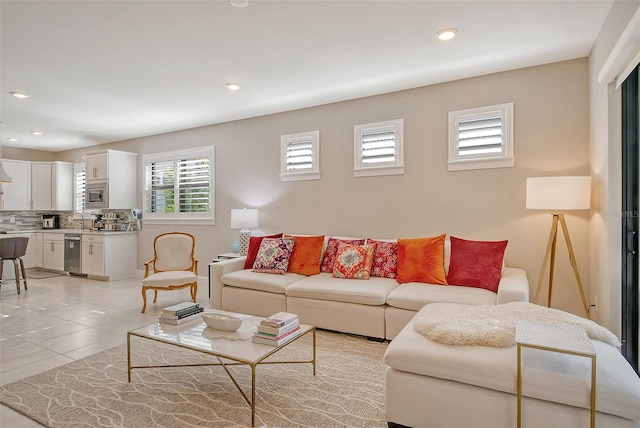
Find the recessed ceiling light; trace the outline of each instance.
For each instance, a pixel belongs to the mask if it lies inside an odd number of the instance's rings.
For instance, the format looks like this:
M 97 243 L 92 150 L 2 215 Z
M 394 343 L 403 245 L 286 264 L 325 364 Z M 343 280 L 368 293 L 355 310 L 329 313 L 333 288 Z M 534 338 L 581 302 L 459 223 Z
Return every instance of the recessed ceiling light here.
M 249 2 L 248 0 L 229 0 L 230 4 L 235 7 L 239 8 L 243 8 L 248 6 Z
M 10 138 L 7 138 L 8 141 L 12 142 L 16 142 L 19 140 L 16 138 L 8 137 Z
M 229 90 L 236 91 L 240 89 L 240 85 L 236 83 L 228 83 L 225 85 Z
M 33 130 L 32 129 L 31 134 L 36 135 L 42 135 L 45 133 L 42 131 L 37 130 Z
M 453 28 L 447 28 L 441 30 L 436 33 L 438 39 L 444 41 L 453 39 L 456 35 L 458 31 L 457 29 Z
M 30 97 L 31 96 L 27 94 L 22 92 L 12 91 L 9 93 L 16 98 L 25 99 Z

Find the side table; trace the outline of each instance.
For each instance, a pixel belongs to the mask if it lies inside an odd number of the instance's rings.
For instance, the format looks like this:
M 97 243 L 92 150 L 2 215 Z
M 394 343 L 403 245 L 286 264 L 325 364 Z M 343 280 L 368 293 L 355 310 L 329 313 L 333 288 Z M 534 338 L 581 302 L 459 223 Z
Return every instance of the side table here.
M 211 263 L 214 263 L 222 261 L 236 258 L 243 257 L 238 251 L 238 253 L 234 252 L 229 252 L 231 253 L 227 253 L 219 254 L 216 259 L 214 259 L 210 262 L 208 270 L 208 276 L 209 280 L 208 284 L 209 292 L 209 300 L 211 297 L 211 287 L 210 283 L 211 273 Z
M 517 427 L 521 428 L 522 410 L 522 347 L 591 358 L 591 374 L 590 427 L 595 428 L 596 396 L 596 353 L 591 342 L 584 329 L 580 326 L 557 322 L 517 321 L 515 339 L 517 346 Z

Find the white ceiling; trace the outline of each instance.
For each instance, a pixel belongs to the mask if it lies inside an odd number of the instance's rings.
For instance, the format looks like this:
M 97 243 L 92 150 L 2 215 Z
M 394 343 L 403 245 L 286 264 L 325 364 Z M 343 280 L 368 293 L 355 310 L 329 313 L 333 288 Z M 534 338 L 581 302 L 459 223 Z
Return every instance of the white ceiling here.
M 224 1 L 0 1 L 1 145 L 55 152 L 384 93 L 495 72 L 588 56 L 613 1 L 284 1 L 250 0 L 249 7 L 237 8 Z M 458 37 L 448 42 L 437 41 L 435 33 L 446 26 L 459 29 Z M 31 97 L 22 101 L 11 96 L 10 91 L 25 91 Z M 228 81 L 241 83 L 241 91 L 231 92 L 224 86 Z M 30 135 L 31 129 L 45 132 L 40 136 Z

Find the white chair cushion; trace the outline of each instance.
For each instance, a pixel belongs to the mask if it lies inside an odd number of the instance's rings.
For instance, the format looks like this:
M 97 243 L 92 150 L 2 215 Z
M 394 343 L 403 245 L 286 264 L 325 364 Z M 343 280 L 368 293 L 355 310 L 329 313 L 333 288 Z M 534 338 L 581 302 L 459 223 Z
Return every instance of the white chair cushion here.
M 197 277 L 192 271 L 169 271 L 165 272 L 160 272 L 150 275 L 142 281 L 143 286 L 165 287 L 188 284 L 197 281 Z
M 155 245 L 155 253 L 156 257 L 155 264 L 156 268 L 163 271 L 180 270 L 188 269 L 193 265 L 192 252 L 194 243 L 191 237 L 187 235 L 177 234 L 168 234 L 157 239 Z

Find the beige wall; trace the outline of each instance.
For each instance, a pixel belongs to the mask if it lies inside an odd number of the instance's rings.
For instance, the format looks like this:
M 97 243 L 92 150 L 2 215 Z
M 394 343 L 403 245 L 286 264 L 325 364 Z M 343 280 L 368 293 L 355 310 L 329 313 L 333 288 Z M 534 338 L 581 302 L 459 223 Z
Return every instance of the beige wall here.
M 590 250 L 592 263 L 590 274 L 592 286 L 591 295 L 592 301 L 599 300 L 595 319 L 619 336 L 621 332 L 621 215 L 621 133 L 620 91 L 615 89 L 615 85 L 607 80 L 599 83 L 598 76 L 618 40 L 629 22 L 640 6 L 640 1 L 616 1 L 613 6 L 589 57 L 590 117 L 590 160 L 594 186 L 592 212 L 590 225 L 591 243 Z M 640 49 L 640 44 L 634 50 Z
M 588 122 L 588 71 L 586 58 L 500 73 L 377 96 L 132 140 L 108 146 L 141 154 L 170 150 L 176 147 L 194 147 L 212 144 L 216 146 L 216 226 L 145 226 L 140 234 L 138 265 L 150 257 L 153 237 L 162 231 L 180 229 L 195 233 L 202 275 L 206 275 L 206 263 L 217 254 L 229 251 L 238 231 L 230 229 L 230 208 L 259 207 L 261 228 L 253 233 L 276 232 L 353 235 L 386 238 L 429 236 L 445 233 L 468 239 L 509 240 L 506 257 L 507 264 L 526 269 L 533 292 L 538 278 L 551 223 L 550 214 L 525 209 L 525 177 L 548 175 L 585 175 L 589 173 Z M 447 115 L 448 111 L 514 102 L 516 167 L 511 168 L 447 172 Z M 353 125 L 404 118 L 406 174 L 399 176 L 353 178 Z M 314 130 L 320 130 L 321 180 L 282 183 L 279 178 L 280 135 Z M 560 237 L 554 306 L 580 313 L 581 307 L 578 291 L 568 261 L 564 241 Z M 583 280 L 588 294 L 589 213 L 568 213 L 567 219 Z M 59 154 L 65 160 L 80 161 L 83 149 Z

